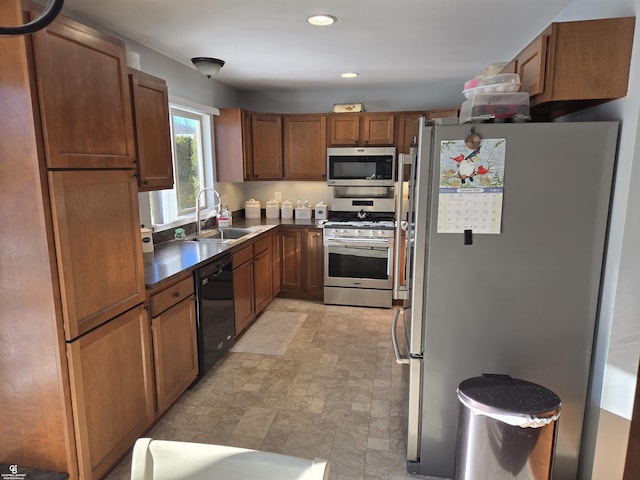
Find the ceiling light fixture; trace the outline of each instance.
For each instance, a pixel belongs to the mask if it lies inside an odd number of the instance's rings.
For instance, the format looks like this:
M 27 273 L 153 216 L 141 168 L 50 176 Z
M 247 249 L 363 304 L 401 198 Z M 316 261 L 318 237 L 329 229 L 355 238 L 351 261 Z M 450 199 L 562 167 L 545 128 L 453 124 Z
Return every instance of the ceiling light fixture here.
M 216 75 L 225 63 L 225 61 L 216 58 L 206 57 L 195 57 L 191 59 L 191 60 L 194 65 L 199 72 L 209 78 Z
M 346 78 L 355 78 L 359 76 L 359 74 L 354 72 L 349 72 L 341 74 L 341 77 Z
M 331 25 L 337 21 L 337 18 L 331 15 L 325 14 L 315 14 L 307 17 L 307 22 L 315 26 L 327 26 Z

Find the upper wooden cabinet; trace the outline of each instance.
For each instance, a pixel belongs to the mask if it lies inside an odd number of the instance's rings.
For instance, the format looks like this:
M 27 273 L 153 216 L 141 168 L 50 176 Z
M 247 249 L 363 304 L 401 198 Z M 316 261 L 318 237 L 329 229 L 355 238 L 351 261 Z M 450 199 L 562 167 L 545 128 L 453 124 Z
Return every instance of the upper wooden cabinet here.
M 217 182 L 241 182 L 253 179 L 252 150 L 251 119 L 251 113 L 239 108 L 220 108 L 220 115 L 214 118 L 216 165 Z
M 255 113 L 251 115 L 252 161 L 253 173 L 252 180 L 279 180 L 283 178 L 283 150 L 282 127 L 282 115 L 269 113 Z
M 284 179 L 289 180 L 326 180 L 326 134 L 327 130 L 325 114 L 314 114 L 312 115 L 284 115 Z
M 138 190 L 143 191 L 166 189 L 171 189 L 174 183 L 173 172 L 171 141 L 167 86 L 165 81 L 151 75 L 129 68 L 129 80 L 132 101 L 138 172 Z
M 349 146 L 360 145 L 364 146 L 383 145 L 394 145 L 394 113 L 360 113 L 358 114 L 333 114 L 329 115 L 329 146 Z
M 541 119 L 552 118 L 625 96 L 627 92 L 629 70 L 635 23 L 635 17 L 619 18 L 553 23 L 517 55 L 505 68 L 502 72 L 518 73 L 522 83 L 522 89 L 530 93 L 532 117 Z
M 395 140 L 394 144 L 396 148 L 396 154 L 405 153 L 405 154 L 409 153 L 410 146 L 414 137 L 417 133 L 418 128 L 416 122 L 421 116 L 425 116 L 425 112 L 400 112 L 396 114 L 395 122 L 396 126 L 395 131 Z
M 63 170 L 49 172 L 49 183 L 58 269 L 61 286 L 61 297 L 66 339 L 70 340 L 88 331 L 145 300 L 146 296 L 144 279 L 142 249 L 140 238 L 137 188 L 132 170 Z
M 63 16 L 59 17 L 45 29 L 32 35 L 39 104 L 47 167 L 52 168 L 134 168 L 135 146 L 124 43 L 120 41 Z M 31 12 L 32 19 L 40 12 Z

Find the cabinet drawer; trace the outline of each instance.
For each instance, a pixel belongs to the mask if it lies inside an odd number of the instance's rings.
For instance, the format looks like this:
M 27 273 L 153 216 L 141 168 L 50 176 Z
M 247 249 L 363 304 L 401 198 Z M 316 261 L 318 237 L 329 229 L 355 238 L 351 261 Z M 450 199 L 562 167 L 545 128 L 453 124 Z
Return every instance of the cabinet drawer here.
M 247 262 L 252 260 L 253 256 L 253 245 L 249 245 L 233 253 L 232 262 L 234 269 Z
M 194 282 L 192 277 L 188 277 L 183 280 L 173 285 L 158 293 L 151 296 L 150 301 L 151 316 L 155 317 L 172 306 L 194 293 Z
M 254 256 L 270 248 L 271 246 L 271 238 L 269 235 L 265 235 L 253 243 L 253 254 Z

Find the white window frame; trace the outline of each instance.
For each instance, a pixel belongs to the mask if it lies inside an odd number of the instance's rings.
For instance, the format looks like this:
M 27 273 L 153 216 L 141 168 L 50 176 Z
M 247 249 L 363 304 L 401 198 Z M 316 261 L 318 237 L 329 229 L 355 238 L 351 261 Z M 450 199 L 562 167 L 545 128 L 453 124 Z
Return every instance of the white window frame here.
M 175 160 L 173 133 L 173 112 L 190 117 L 198 118 L 201 122 L 201 129 L 202 141 L 200 145 L 202 157 L 201 188 L 213 188 L 215 184 L 215 169 L 213 123 L 213 115 L 219 115 L 219 110 L 215 108 L 197 104 L 177 97 L 171 97 L 169 103 L 171 135 L 172 141 L 172 155 Z M 162 231 L 195 222 L 195 207 L 178 212 L 176 163 L 173 159 L 174 177 L 174 188 L 167 190 L 149 191 L 150 215 L 153 220 L 153 231 Z M 215 202 L 210 191 L 206 191 L 200 198 L 202 220 L 215 213 L 214 207 Z

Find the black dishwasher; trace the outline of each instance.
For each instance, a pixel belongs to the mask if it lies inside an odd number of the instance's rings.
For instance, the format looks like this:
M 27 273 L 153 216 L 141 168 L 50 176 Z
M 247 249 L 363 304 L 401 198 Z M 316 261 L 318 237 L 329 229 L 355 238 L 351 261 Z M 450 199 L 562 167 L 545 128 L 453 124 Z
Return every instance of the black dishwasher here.
M 233 285 L 232 259 L 230 255 L 206 265 L 195 271 L 195 278 L 197 310 L 197 330 L 199 373 L 196 381 L 203 377 L 215 362 L 227 351 L 233 346 L 235 337 L 234 316 Z

